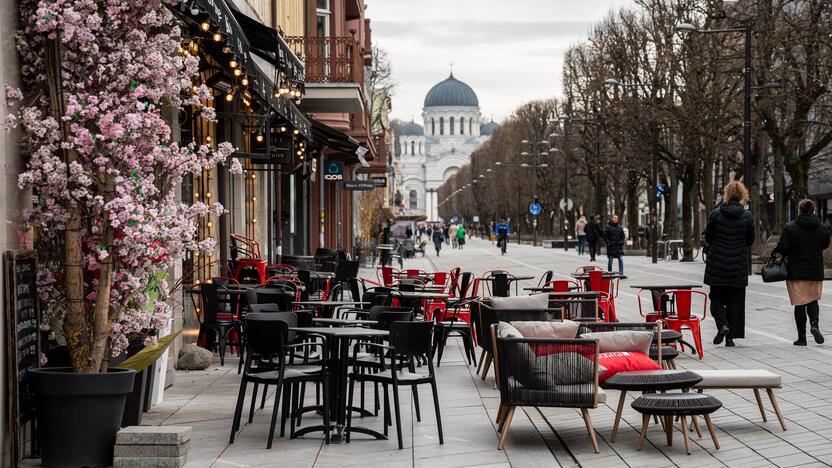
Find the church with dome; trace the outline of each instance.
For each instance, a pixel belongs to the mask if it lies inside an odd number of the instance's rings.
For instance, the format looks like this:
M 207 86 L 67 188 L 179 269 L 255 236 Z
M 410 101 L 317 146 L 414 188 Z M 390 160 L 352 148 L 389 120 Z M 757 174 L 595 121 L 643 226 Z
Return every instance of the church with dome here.
M 404 125 L 397 136 L 401 150 L 399 157 L 395 161 L 397 180 L 405 215 L 425 215 L 428 221 L 438 221 L 438 198 L 437 189 L 464 165 L 470 162 L 471 154 L 485 141 L 489 138 L 497 127 L 496 123 L 483 121 L 477 95 L 469 85 L 459 80 L 451 73 L 449 77 L 433 86 L 425 96 L 421 125 L 412 120 Z

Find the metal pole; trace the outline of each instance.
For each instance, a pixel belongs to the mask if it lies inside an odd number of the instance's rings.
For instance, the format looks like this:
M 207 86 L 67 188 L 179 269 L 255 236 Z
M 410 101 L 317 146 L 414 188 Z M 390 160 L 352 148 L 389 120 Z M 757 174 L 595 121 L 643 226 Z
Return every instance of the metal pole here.
M 657 263 L 657 238 L 658 234 L 657 223 L 657 204 L 658 198 L 656 193 L 658 181 L 658 127 L 655 118 L 650 122 L 651 136 L 651 186 L 648 190 L 650 201 L 650 229 L 651 259 L 653 264 Z
M 744 81 L 744 101 L 743 124 L 743 177 L 749 191 L 752 189 L 751 170 L 750 164 L 751 162 L 751 107 L 752 103 L 751 96 L 752 52 L 752 26 L 750 22 L 745 23 L 745 58 Z M 752 274 L 751 249 L 748 248 L 747 258 L 748 276 Z
M 569 120 L 564 121 L 564 192 L 563 225 L 564 247 L 564 251 L 568 251 L 568 213 L 569 205 L 568 207 L 569 197 L 568 180 L 569 176 L 568 157 L 570 153 L 568 136 Z
M 318 170 L 319 178 L 319 230 L 320 228 L 319 237 L 319 247 L 323 248 L 325 244 L 325 203 L 324 199 L 325 193 L 324 186 L 325 158 L 323 148 L 320 151 L 320 162 Z
M 539 163 L 539 146 L 536 140 L 533 146 L 533 150 L 535 155 L 533 173 L 533 203 L 537 203 L 538 198 L 537 194 L 538 174 L 537 174 Z M 537 246 L 538 230 L 537 215 L 533 213 L 533 246 Z

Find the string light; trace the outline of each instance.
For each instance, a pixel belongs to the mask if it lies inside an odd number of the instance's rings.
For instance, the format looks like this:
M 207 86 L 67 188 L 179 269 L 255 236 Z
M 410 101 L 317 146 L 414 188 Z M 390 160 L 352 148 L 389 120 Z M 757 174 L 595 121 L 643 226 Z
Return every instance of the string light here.
M 299 130 L 295 129 L 294 131 L 293 129 L 293 134 L 297 135 L 298 133 L 299 135 Z
M 206 137 L 206 141 L 209 143 L 213 142 L 212 141 L 212 137 L 209 135 L 207 136 Z
M 195 194 L 194 192 L 194 197 L 197 198 L 201 197 L 200 196 L 200 195 L 197 191 Z
M 212 193 L 210 192 L 209 191 L 206 195 L 206 198 L 210 198 L 212 197 Z
M 240 76 L 242 75 L 242 71 L 240 69 L 236 69 L 235 67 L 234 72 L 234 76 Z
M 214 33 L 213 36 L 213 40 L 217 42 L 220 42 L 222 39 L 222 35 L 219 33 Z
M 252 219 L 252 223 L 257 223 L 257 218 L 253 218 L 255 219 Z
M 237 61 L 232 59 L 229 63 L 229 65 L 232 69 L 237 67 L 238 62 Z
M 206 21 L 202 23 L 201 22 L 201 27 L 203 31 L 208 31 L 210 28 L 210 23 Z
M 244 86 L 248 86 L 249 85 L 249 81 L 248 78 L 244 78 L 241 80 L 241 84 Z
M 252 197 L 252 201 L 256 202 L 257 201 L 257 197 L 255 196 L 256 197 Z
M 252 179 L 256 179 L 256 174 L 252 174 L 252 178 L 251 176 Z
M 256 136 L 256 141 L 258 142 L 262 142 L 264 139 L 263 135 L 259 133 Z
M 233 93 L 229 92 L 228 92 L 225 97 L 226 101 L 231 102 L 233 99 Z
M 280 129 L 281 132 L 286 132 L 286 130 L 287 130 L 285 126 L 281 126 Z

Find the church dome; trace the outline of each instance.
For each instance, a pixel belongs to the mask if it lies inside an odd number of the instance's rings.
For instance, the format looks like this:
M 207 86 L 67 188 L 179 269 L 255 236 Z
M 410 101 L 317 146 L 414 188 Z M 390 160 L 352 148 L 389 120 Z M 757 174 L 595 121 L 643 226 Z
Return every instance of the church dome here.
M 473 107 L 478 107 L 478 99 L 476 94 L 470 86 L 463 82 L 456 79 L 452 73 L 449 77 L 433 86 L 427 94 L 424 103 L 424 107 L 456 106 Z
M 499 126 L 499 125 L 492 120 L 492 121 L 482 125 L 480 128 L 480 135 L 487 136 L 491 136 L 496 130 Z
M 402 127 L 401 133 L 405 136 L 420 136 L 424 135 L 424 130 L 422 126 L 418 124 L 413 121 L 410 121 Z

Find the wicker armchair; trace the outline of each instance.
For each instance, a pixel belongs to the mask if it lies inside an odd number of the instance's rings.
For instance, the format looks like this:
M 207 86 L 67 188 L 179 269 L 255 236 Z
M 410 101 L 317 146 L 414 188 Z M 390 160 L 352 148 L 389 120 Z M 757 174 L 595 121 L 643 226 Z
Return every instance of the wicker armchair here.
M 483 301 L 476 301 L 471 304 L 471 321 L 475 331 L 476 343 L 481 349 L 481 353 L 477 370 L 478 376 L 482 371 L 482 380 L 485 380 L 493 360 L 492 342 L 490 332 L 491 326 L 502 321 L 546 321 L 562 319 L 563 309 L 496 309 L 491 307 Z
M 599 392 L 598 380 L 599 374 L 598 362 L 599 346 L 597 340 L 575 339 L 549 339 L 516 337 L 497 337 L 497 324 L 491 326 L 491 336 L 495 365 L 501 400 L 497 418 L 498 429 L 500 433 L 498 448 L 502 450 L 508 434 L 515 409 L 520 406 L 580 408 L 595 454 L 599 450 L 592 423 L 588 410 L 603 402 L 605 394 Z

